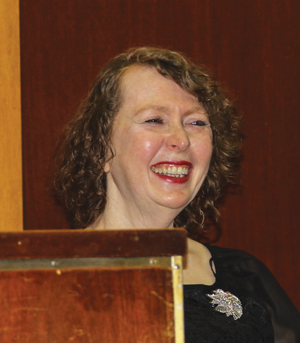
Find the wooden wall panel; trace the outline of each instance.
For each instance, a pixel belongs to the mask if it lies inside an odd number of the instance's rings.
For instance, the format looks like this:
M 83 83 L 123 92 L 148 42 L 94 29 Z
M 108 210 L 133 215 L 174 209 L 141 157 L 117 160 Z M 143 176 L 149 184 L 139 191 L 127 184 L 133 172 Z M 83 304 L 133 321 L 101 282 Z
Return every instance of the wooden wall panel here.
M 0 200 L 0 231 L 21 231 L 23 228 L 23 216 L 22 175 L 22 159 L 21 126 L 21 105 L 20 82 L 20 65 L 19 4 L 19 0 L 2 0 L 0 3 L 0 102 Z
M 51 183 L 49 177 L 56 138 L 61 128 L 70 118 L 86 92 L 88 87 L 101 67 L 108 59 L 130 47 L 138 45 L 156 45 L 182 51 L 189 55 L 197 62 L 203 62 L 213 69 L 218 79 L 228 87 L 244 116 L 246 140 L 242 171 L 242 188 L 227 196 L 221 211 L 224 218 L 219 245 L 241 248 L 257 256 L 267 264 L 300 310 L 300 296 L 296 285 L 300 274 L 299 228 L 300 218 L 298 194 L 300 189 L 298 152 L 300 147 L 300 118 L 298 113 L 299 47 L 298 33 L 300 26 L 298 15 L 300 3 L 293 0 L 244 0 L 184 0 L 117 0 L 63 1 L 21 0 L 22 101 L 23 113 L 25 202 L 25 229 L 50 229 L 67 227 L 62 211 L 55 205 L 50 193 Z

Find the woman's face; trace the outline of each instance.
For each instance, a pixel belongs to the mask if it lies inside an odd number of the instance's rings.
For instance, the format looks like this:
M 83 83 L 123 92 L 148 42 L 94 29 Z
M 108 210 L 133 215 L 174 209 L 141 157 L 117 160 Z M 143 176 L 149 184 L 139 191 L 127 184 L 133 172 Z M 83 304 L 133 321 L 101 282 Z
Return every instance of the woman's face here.
M 206 176 L 209 166 L 212 153 L 212 132 L 206 112 L 196 98 L 182 89 L 175 83 L 159 74 L 153 67 L 132 66 L 125 73 L 121 81 L 121 107 L 113 123 L 112 144 L 115 155 L 106 165 L 108 194 L 109 201 L 114 201 L 137 208 L 141 211 L 147 211 L 157 206 L 173 209 L 178 213 L 191 202 L 199 190 Z

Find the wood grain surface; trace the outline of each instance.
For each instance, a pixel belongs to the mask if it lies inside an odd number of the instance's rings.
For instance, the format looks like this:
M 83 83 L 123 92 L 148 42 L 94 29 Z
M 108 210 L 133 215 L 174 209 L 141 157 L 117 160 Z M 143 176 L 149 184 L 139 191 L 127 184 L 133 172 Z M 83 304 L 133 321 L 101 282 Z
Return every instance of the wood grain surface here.
M 182 256 L 186 254 L 186 231 L 183 229 L 155 230 L 109 230 L 105 231 L 87 230 L 78 230 L 74 231 L 68 230 L 46 231 L 27 231 L 20 233 L 10 232 L 0 233 L 0 259 L 18 259 L 62 258 L 107 257 L 146 257 L 173 256 L 178 255 Z
M 19 8 L 19 0 L 1 0 L 0 3 L 0 167 L 0 231 L 23 231 L 23 207 L 22 172 L 21 109 L 20 60 Z
M 115 267 L 111 268 L 94 268 L 51 270 L 17 271 L 0 271 L 0 313 L 1 317 L 0 326 L 0 342 L 29 343 L 35 342 L 42 343 L 54 342 L 59 343 L 71 342 L 76 343 L 97 343 L 101 342 L 110 343 L 151 343 L 155 342 L 168 343 L 174 343 L 174 316 L 172 278 L 172 272 L 170 268 L 156 267 L 138 267 L 124 268 Z

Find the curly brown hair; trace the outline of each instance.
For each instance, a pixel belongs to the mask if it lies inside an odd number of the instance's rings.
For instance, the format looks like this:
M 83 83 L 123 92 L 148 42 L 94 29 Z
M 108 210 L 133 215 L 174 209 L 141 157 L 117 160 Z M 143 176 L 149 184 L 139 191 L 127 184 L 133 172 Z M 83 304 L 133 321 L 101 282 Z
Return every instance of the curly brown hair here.
M 204 107 L 209 117 L 213 133 L 213 152 L 208 173 L 202 186 L 195 198 L 175 219 L 174 223 L 175 227 L 185 227 L 190 233 L 196 228 L 203 226 L 204 218 L 209 217 L 215 220 L 219 219 L 219 213 L 215 206 L 223 188 L 226 184 L 234 182 L 239 164 L 239 159 L 241 146 L 240 119 L 236 110 L 224 94 L 215 80 L 204 67 L 193 64 L 190 60 L 180 53 L 164 49 L 148 47 L 133 48 L 109 61 L 102 71 L 96 78 L 87 96 L 66 128 L 66 135 L 59 149 L 57 160 L 57 172 L 55 180 L 55 187 L 57 194 L 61 197 L 70 213 L 72 228 L 84 228 L 90 225 L 103 213 L 106 203 L 106 176 L 104 168 L 108 156 L 113 156 L 111 145 L 112 124 L 121 104 L 120 83 L 124 73 L 131 65 L 141 65 L 155 68 L 161 75 L 173 81 L 189 93 L 195 96 Z

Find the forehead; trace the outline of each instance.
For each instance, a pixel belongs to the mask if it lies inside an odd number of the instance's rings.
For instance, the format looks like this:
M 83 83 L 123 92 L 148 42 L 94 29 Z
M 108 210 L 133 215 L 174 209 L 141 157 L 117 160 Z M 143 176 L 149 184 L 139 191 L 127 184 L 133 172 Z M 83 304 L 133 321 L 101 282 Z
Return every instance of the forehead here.
M 198 99 L 193 95 L 184 90 L 177 84 L 173 81 L 161 75 L 154 67 L 148 66 L 132 65 L 124 73 L 121 79 L 120 85 L 121 97 L 121 107 L 130 104 L 132 105 L 142 103 L 156 104 L 157 105 L 170 103 L 190 103 L 194 105 L 199 104 Z

